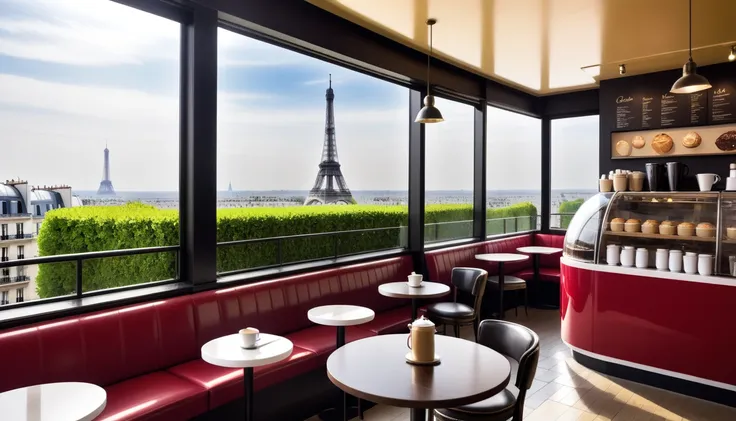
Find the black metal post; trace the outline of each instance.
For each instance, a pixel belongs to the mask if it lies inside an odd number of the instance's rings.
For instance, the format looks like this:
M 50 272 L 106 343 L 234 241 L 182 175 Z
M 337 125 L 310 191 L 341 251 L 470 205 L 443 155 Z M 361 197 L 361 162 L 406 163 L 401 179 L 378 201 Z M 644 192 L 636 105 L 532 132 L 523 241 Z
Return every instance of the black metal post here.
M 415 298 L 412 298 L 411 302 L 412 306 L 412 321 L 416 320 L 418 318 L 418 314 L 419 300 Z
M 486 179 L 487 152 L 486 127 L 486 113 L 487 107 L 484 100 L 474 108 L 474 168 L 473 215 L 473 237 L 484 241 L 487 235 L 486 228 L 486 221 L 487 215 L 486 208 L 487 204 Z
M 503 299 L 504 297 L 504 262 L 498 262 L 499 280 L 498 285 L 499 283 L 499 319 L 504 321 L 505 316 Z
M 196 285 L 215 281 L 216 276 L 217 227 L 216 223 L 217 105 L 217 38 L 218 14 L 216 10 L 191 3 L 191 21 L 182 25 L 180 141 L 180 213 L 181 279 Z
M 345 327 L 343 326 L 337 326 L 336 333 L 336 348 L 339 348 L 345 345 Z
M 80 257 L 76 261 L 76 273 L 75 292 L 77 297 L 82 297 L 83 283 L 82 285 L 83 279 L 83 261 Z
M 424 268 L 423 255 L 424 247 L 425 197 L 425 129 L 423 124 L 413 122 L 415 117 L 422 107 L 422 91 L 410 89 L 409 108 L 409 178 L 408 202 L 409 216 L 408 227 L 409 233 L 408 248 L 413 258 L 414 268 L 417 273 L 423 273 Z
M 541 123 L 541 202 L 541 231 L 545 233 L 549 233 L 550 227 L 551 199 L 551 121 L 549 117 L 543 117 Z M 535 225 L 532 229 L 536 229 Z
M 411 408 L 410 411 L 410 421 L 427 421 L 428 410 L 427 409 L 419 408 Z
M 245 421 L 253 421 L 253 385 L 254 371 L 252 367 L 244 367 L 244 394 L 245 416 Z

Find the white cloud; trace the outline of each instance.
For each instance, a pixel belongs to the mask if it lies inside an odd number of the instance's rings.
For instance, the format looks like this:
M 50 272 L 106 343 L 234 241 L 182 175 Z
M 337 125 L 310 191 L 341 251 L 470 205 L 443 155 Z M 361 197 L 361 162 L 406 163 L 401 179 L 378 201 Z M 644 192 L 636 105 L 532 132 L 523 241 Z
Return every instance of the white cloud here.
M 87 0 L 64 1 L 60 0 L 36 0 L 22 3 L 31 12 L 14 18 L 0 16 L 0 54 L 19 58 L 75 65 L 100 66 L 127 64 L 140 64 L 146 60 L 173 60 L 179 57 L 179 23 L 109 1 Z

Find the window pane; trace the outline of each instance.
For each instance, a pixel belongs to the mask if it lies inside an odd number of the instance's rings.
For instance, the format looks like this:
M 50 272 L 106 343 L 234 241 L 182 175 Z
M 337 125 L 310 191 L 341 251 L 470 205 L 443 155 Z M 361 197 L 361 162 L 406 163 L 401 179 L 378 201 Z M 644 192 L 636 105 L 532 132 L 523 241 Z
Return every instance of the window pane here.
M 226 30 L 221 28 L 218 32 L 218 243 L 249 240 L 249 243 L 218 246 L 218 272 L 224 272 L 285 264 L 405 246 L 406 241 L 408 169 L 408 89 Z M 338 234 L 306 236 L 327 232 Z
M 436 97 L 436 106 L 442 112 L 445 122 L 425 125 L 425 191 L 425 242 L 430 243 L 472 237 L 473 229 L 472 212 L 473 194 L 474 110 L 472 106 Z
M 551 204 L 550 227 L 566 229 L 572 217 L 585 200 L 597 193 L 598 185 L 599 123 L 599 115 L 551 120 Z
M 8 242 L 13 242 L 9 259 L 178 244 L 180 24 L 112 1 L 86 0 L 65 1 L 39 0 L 2 2 L 0 9 L 0 123 L 4 139 L 0 180 L 21 177 L 0 185 L 0 201 L 10 203 L 1 218 L 8 221 Z M 72 293 L 76 276 L 73 262 L 11 267 L 0 285 L 0 291 L 16 291 L 23 287 L 22 302 Z M 83 290 L 105 289 L 148 281 L 139 274 L 143 268 L 129 263 L 131 258 L 101 259 L 83 275 Z M 168 268 L 144 267 L 156 274 Z
M 487 235 L 492 235 L 537 229 L 539 225 L 538 216 L 541 209 L 541 120 L 531 117 L 493 107 L 487 107 Z

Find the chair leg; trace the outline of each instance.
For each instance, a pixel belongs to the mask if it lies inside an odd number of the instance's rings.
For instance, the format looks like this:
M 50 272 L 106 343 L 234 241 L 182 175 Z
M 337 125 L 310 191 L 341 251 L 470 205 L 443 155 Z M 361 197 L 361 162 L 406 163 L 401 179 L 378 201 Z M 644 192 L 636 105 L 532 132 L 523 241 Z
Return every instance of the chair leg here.
M 454 328 L 455 337 L 458 338 L 460 338 L 460 325 L 459 323 L 455 323 Z
M 524 300 L 525 314 L 527 318 L 528 316 L 528 292 L 527 294 L 528 288 L 524 288 Z
M 476 344 L 478 340 L 478 336 L 479 322 L 479 316 L 477 316 L 473 321 L 473 328 L 475 340 Z

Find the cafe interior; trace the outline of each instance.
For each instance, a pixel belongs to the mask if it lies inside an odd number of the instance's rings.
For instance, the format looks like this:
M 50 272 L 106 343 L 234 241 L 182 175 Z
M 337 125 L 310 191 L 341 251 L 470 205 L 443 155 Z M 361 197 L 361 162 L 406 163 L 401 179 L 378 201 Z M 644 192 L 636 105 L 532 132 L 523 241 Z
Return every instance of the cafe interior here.
M 218 420 L 533 421 L 736 420 L 736 339 L 731 324 L 736 304 L 736 59 L 736 0 L 94 0 L 161 17 L 180 25 L 179 50 L 179 191 L 178 244 L 29 258 L 25 264 L 76 264 L 70 295 L 0 306 L 0 420 Z M 403 88 L 408 92 L 408 113 L 404 114 L 408 174 L 407 219 L 396 247 L 338 254 L 299 261 L 281 261 L 283 237 L 277 238 L 279 264 L 222 273 L 218 261 L 223 244 L 217 215 L 218 65 L 222 29 Z M 434 131 L 453 123 L 447 103 L 466 105 L 473 116 L 462 121 L 473 138 L 466 146 L 472 178 L 472 210 L 465 237 L 434 242 L 426 201 L 432 172 L 452 173 L 451 160 L 427 162 Z M 158 251 L 176 255 L 174 279 L 91 292 L 85 285 L 89 259 L 119 259 Z M 498 163 L 494 156 L 514 156 L 513 167 L 538 174 L 539 209 L 521 225 L 518 218 L 497 225 L 490 220 L 492 190 L 504 190 L 516 173 L 487 177 Z M 573 210 L 553 205 L 560 162 L 570 169 L 590 162 L 597 170 L 579 184 L 591 187 Z M 490 114 L 494 109 L 536 121 L 539 149 L 516 149 L 512 134 L 499 140 Z M 569 142 L 556 136 L 556 124 L 592 120 L 591 130 Z M 342 93 L 330 76 L 325 151 L 341 126 L 340 109 L 330 124 L 331 100 Z M 335 177 L 326 190 L 341 188 L 336 160 L 320 164 L 320 176 Z M 0 268 L 19 266 L 3 257 Z M 254 249 L 236 247 L 234 253 L 251 253 Z

